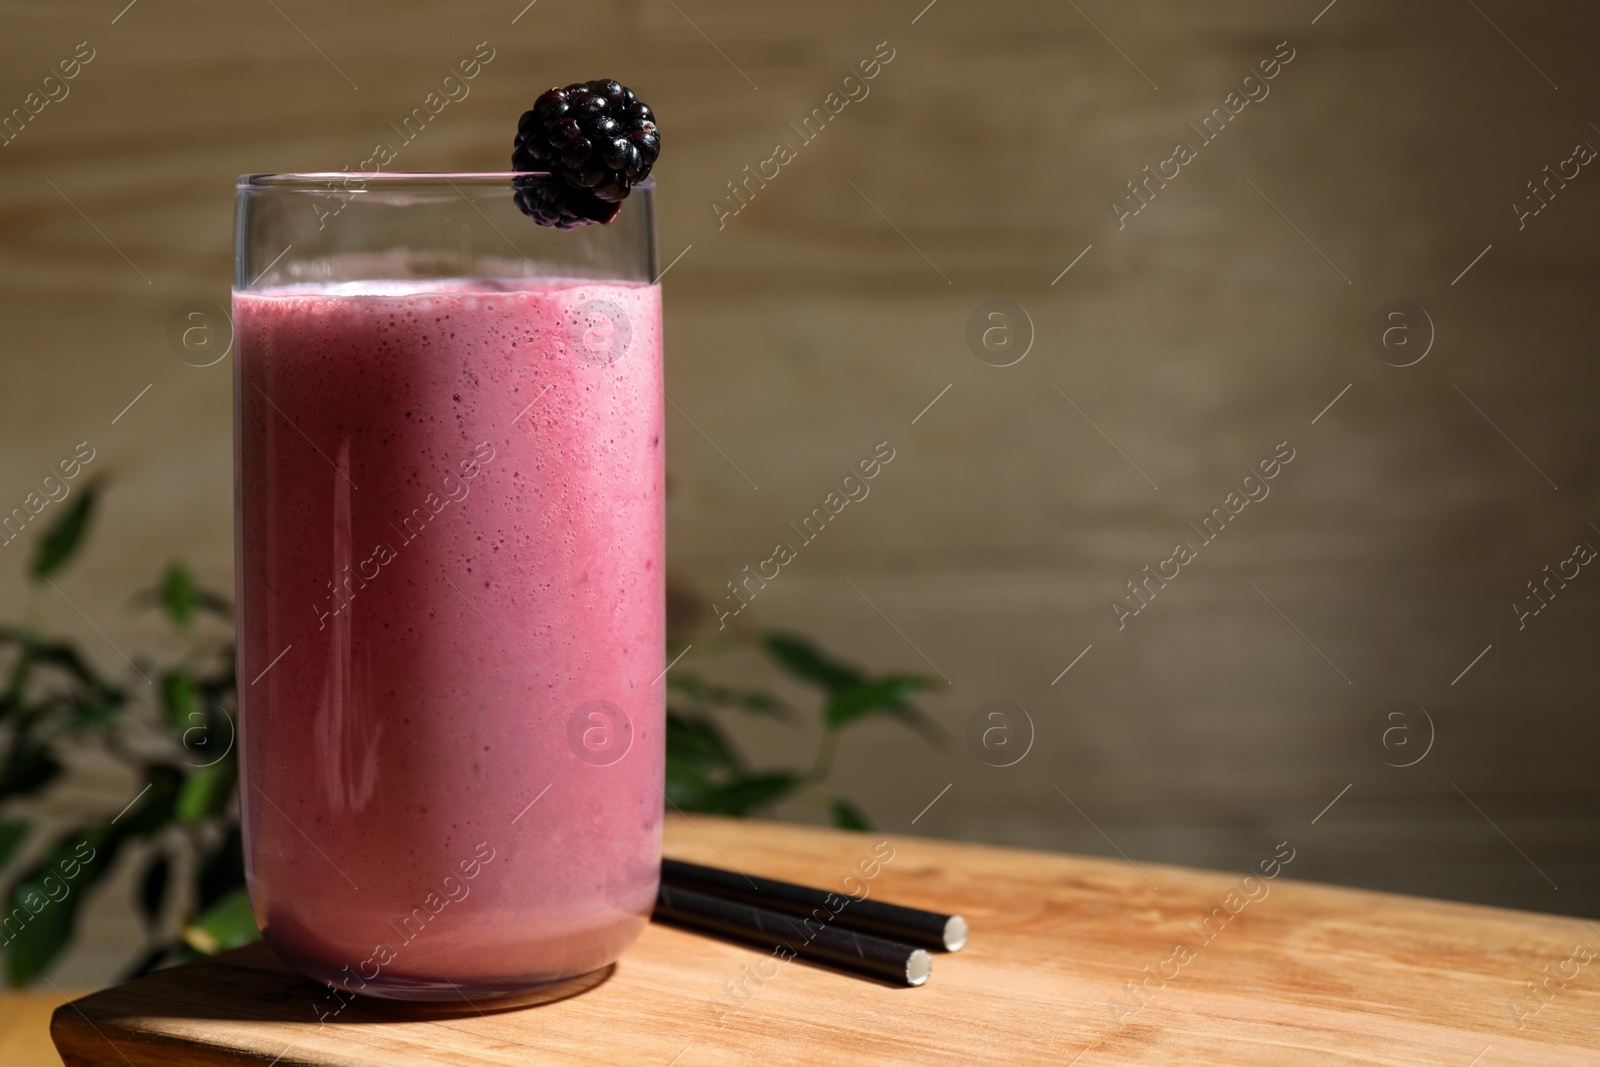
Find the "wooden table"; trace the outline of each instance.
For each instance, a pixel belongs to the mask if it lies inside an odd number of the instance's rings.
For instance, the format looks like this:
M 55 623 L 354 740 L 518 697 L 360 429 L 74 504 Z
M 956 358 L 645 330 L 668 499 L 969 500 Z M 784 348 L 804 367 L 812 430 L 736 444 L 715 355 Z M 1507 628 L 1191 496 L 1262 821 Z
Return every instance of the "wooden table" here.
M 964 952 L 938 956 L 928 985 L 914 989 L 881 986 L 798 963 L 786 964 L 736 1008 L 726 989 L 766 959 L 761 953 L 655 924 L 599 984 L 537 1006 L 497 1012 L 491 1001 L 442 1011 L 361 1002 L 319 1029 L 311 1005 L 319 992 L 258 945 L 87 996 L 57 1010 L 51 1030 L 67 1064 L 464 1064 L 576 1064 L 893 1063 L 1216 1064 L 1555 1065 L 1600 1063 L 1600 957 L 1600 926 L 1579 920 L 1293 882 L 1292 858 L 1273 879 L 932 841 L 895 835 L 862 835 L 696 816 L 669 820 L 666 838 L 670 855 L 821 885 L 841 881 L 887 836 L 895 855 L 868 883 L 876 897 L 965 914 L 973 932 Z M 1536 999 L 1528 983 L 1574 969 Z
M 45 992 L 31 991 L 27 992 L 15 991 L 0 994 L 0 1063 L 8 1067 L 61 1067 L 62 1061 L 49 1039 L 50 1021 L 53 1011 L 71 996 L 82 993 L 59 994 L 47 987 Z

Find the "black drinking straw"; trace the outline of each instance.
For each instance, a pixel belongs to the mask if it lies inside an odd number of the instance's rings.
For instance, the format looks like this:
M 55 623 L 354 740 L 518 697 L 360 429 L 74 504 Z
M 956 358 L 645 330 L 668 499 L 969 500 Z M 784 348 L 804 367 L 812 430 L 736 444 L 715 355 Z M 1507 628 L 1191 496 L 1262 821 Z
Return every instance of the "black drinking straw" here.
M 705 933 L 740 941 L 781 956 L 787 955 L 900 985 L 918 986 L 926 982 L 931 970 L 931 957 L 923 949 L 783 913 L 661 883 L 653 919 Z
M 968 936 L 965 918 L 871 900 L 855 898 L 769 878 L 758 877 L 670 859 L 662 859 L 662 884 L 795 915 L 823 918 L 828 925 L 939 951 L 957 951 L 965 945 Z

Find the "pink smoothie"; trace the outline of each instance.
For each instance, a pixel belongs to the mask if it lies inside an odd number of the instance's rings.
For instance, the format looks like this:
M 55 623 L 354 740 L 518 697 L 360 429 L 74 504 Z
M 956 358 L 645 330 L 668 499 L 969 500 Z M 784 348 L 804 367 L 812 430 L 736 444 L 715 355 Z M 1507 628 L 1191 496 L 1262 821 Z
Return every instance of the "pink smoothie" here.
M 235 294 L 241 801 L 254 917 L 277 952 L 309 976 L 364 994 L 424 998 L 507 991 L 590 972 L 616 959 L 647 922 L 658 883 L 664 752 L 664 492 L 660 288 L 620 282 L 365 282 Z

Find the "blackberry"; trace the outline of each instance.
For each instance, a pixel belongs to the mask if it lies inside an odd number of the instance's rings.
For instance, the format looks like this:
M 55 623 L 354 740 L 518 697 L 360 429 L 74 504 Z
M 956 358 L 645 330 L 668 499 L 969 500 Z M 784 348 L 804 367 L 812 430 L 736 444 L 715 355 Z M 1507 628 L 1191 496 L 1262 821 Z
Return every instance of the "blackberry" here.
M 565 229 L 613 220 L 633 185 L 645 179 L 657 158 L 661 142 L 652 110 L 616 80 L 604 79 L 548 89 L 520 119 L 512 160 L 513 171 L 547 173 L 550 178 L 530 177 L 516 179 L 516 201 L 523 212 L 542 225 Z

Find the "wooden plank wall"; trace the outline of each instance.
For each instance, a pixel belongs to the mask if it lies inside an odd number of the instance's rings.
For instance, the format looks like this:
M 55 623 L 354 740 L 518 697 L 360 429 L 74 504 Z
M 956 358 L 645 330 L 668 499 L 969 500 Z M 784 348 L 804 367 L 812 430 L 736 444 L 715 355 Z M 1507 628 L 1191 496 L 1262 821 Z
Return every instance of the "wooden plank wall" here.
M 101 0 L 81 5 L 5 4 L 0 110 L 18 106 L 76 51 L 94 56 L 0 154 L 0 495 L 21 500 L 41 470 L 87 439 L 115 484 L 93 551 L 61 586 L 115 644 L 153 641 L 126 601 L 169 557 L 187 558 L 218 584 L 231 576 L 230 366 L 187 367 L 168 350 L 166 320 L 186 300 L 227 301 L 234 175 L 353 165 L 482 41 L 495 58 L 401 155 L 407 169 L 500 169 L 516 114 L 547 84 L 612 74 L 638 87 L 663 118 L 661 247 L 667 275 L 671 563 L 702 628 L 686 664 L 730 678 L 765 679 L 758 657 L 715 636 L 711 602 L 882 440 L 896 450 L 881 476 L 733 624 L 739 633 L 789 626 L 871 666 L 937 670 L 951 685 L 926 704 L 957 740 L 938 753 L 891 725 L 865 727 L 844 747 L 837 780 L 882 825 L 932 834 L 1229 867 L 1293 838 L 1302 876 L 1586 915 L 1599 912 L 1594 651 L 1600 581 L 1585 570 L 1521 631 L 1511 603 L 1596 531 L 1594 305 L 1600 179 L 1585 165 L 1521 223 L 1512 206 L 1581 142 L 1600 145 L 1593 59 L 1600 17 L 1590 5 L 1181 2 L 740 4 L 724 0 L 573 0 L 214 5 L 187 0 Z M 1146 564 L 1156 565 L 1282 441 L 1296 458 L 1123 630 L 1109 605 Z M 1012 768 L 986 767 L 961 742 L 970 713 L 990 698 L 1023 705 L 1037 729 L 1029 756 Z M 1437 336 L 1425 360 L 1402 369 L 1378 361 L 1363 335 L 1379 306 L 1402 297 L 1425 307 Z M 997 298 L 1024 308 L 1036 336 L 1025 360 L 1004 369 L 979 362 L 966 341 L 974 310 Z M 1391 699 L 1427 708 L 1436 741 L 1416 767 L 1390 768 L 1372 746 L 1373 716 Z M 811 142 L 795 128 L 873 54 L 893 55 Z M 1181 141 L 1196 154 L 1133 216 L 1111 206 Z M 727 187 L 782 142 L 795 154 L 735 215 Z M 787 727 L 759 725 L 739 734 L 756 759 L 788 759 L 798 742 Z M 20 542 L 0 554 L 0 596 L 9 615 L 23 605 Z M 115 653 L 59 598 L 41 609 L 117 663 Z M 1239 113 L 1208 143 L 1190 125 L 1231 104 Z M 1293 55 L 1266 84 L 1243 79 L 1275 55 Z

